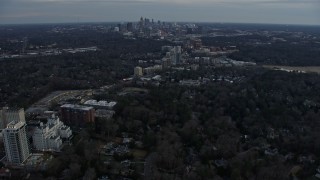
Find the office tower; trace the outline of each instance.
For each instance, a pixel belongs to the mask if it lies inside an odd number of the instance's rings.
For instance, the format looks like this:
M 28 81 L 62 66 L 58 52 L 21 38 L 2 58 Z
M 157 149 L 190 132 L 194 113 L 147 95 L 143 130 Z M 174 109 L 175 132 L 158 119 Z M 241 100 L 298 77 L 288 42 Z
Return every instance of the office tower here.
M 18 120 L 13 120 L 15 121 L 10 122 L 7 126 L 3 131 L 3 135 L 5 148 L 6 156 L 8 163 L 16 165 L 23 163 L 29 156 L 30 155 L 30 151 L 27 139 L 26 130 L 26 123 Z
M 150 24 L 150 19 L 146 18 L 144 20 L 144 25 L 147 26 Z
M 181 64 L 181 46 L 175 46 L 176 59 L 176 63 L 179 64 Z
M 133 30 L 133 24 L 134 23 L 131 22 L 127 23 L 127 31 L 128 31 L 132 32 Z
M 141 31 L 144 27 L 144 20 L 142 16 L 140 19 L 139 26 L 139 27 Z
M 123 30 L 123 28 L 122 24 L 118 24 L 117 27 L 118 27 L 120 32 L 124 31 Z
M 26 49 L 28 44 L 28 39 L 29 38 L 25 37 L 23 39 L 22 54 L 25 54 L 26 53 Z
M 170 67 L 171 66 L 170 59 L 168 58 L 163 58 L 162 61 L 162 69 L 166 69 Z
M 3 107 L 0 111 L 0 129 L 2 129 L 6 128 L 9 123 L 15 120 L 18 121 L 25 122 L 25 118 L 24 109 L 22 108 L 13 108 Z
M 176 65 L 181 63 L 181 46 L 175 46 L 175 47 L 171 49 L 170 53 L 171 59 L 171 63 L 172 65 Z

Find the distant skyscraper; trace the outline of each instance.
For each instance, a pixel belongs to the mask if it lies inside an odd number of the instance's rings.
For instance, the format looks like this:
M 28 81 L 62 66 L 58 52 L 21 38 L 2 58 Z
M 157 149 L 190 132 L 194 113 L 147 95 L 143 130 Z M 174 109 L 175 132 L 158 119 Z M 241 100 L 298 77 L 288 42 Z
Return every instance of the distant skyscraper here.
M 13 108 L 3 107 L 0 111 L 0 129 L 2 129 L 6 128 L 9 123 L 15 120 L 18 121 L 25 122 L 25 118 L 24 109 L 22 108 Z
M 127 31 L 128 31 L 132 32 L 133 30 L 133 24 L 134 23 L 131 22 L 127 23 Z
M 22 53 L 25 54 L 28 43 L 28 38 L 26 37 L 24 38 L 23 39 L 23 44 L 22 49 Z
M 144 24 L 146 26 L 148 26 L 150 23 L 150 19 L 146 18 L 145 17 Z
M 139 27 L 141 31 L 144 27 L 144 20 L 142 16 L 140 19 L 139 26 Z
M 171 63 L 169 62 L 171 62 L 169 58 L 163 58 L 162 61 L 162 69 L 168 69 L 166 68 L 170 67 Z
M 181 62 L 181 46 L 175 46 L 176 60 L 177 64 L 180 64 Z
M 117 27 L 118 27 L 120 32 L 123 31 L 123 27 L 122 24 L 118 24 Z
M 21 121 L 17 119 L 9 123 L 5 129 L 3 130 L 3 134 L 5 149 L 7 161 L 11 164 L 13 164 L 17 165 L 22 163 L 29 157 L 30 153 L 29 145 L 27 140 L 26 129 L 26 123 Z
M 171 63 L 172 65 L 176 65 L 181 63 L 181 46 L 175 46 L 175 47 L 171 49 L 170 53 L 171 59 Z

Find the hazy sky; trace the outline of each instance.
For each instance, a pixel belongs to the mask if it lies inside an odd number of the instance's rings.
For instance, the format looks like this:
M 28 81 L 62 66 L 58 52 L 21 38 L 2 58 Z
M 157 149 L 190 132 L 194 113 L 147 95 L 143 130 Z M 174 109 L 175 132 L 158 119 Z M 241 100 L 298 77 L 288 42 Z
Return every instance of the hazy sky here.
M 183 21 L 206 22 L 222 22 L 267 23 L 294 24 L 316 24 L 320 25 L 320 0 L 0 0 L 0 24 L 15 23 L 45 23 L 68 22 L 99 22 L 122 21 L 137 21 L 141 16 L 168 21 Z

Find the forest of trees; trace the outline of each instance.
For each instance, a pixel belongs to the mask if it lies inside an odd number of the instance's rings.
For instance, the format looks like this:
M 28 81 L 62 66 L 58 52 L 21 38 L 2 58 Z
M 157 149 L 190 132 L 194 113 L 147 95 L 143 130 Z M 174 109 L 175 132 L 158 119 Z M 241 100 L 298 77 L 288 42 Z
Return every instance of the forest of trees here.
M 295 176 L 305 180 L 313 176 L 320 162 L 320 126 L 319 122 L 320 114 L 320 79 L 318 74 L 299 73 L 295 72 L 291 73 L 269 70 L 259 67 L 206 68 L 201 66 L 199 71 L 177 71 L 172 69 L 160 73 L 163 79 L 159 87 L 149 85 L 125 84 L 120 83 L 103 94 L 95 95 L 98 100 L 111 99 L 118 102 L 115 108 L 115 116 L 110 119 L 97 119 L 96 126 L 91 125 L 76 134 L 72 146 L 66 146 L 61 153 L 48 164 L 48 170 L 43 173 L 43 177 L 61 177 L 61 173 L 65 179 L 78 179 L 82 177 L 92 179 L 107 172 L 99 158 L 98 144 L 95 138 L 107 142 L 125 132 L 131 134 L 135 140 L 142 142 L 144 150 L 148 151 L 147 159 L 151 173 L 149 179 L 289 179 Z M 162 45 L 171 44 L 165 41 L 156 41 L 148 39 L 129 40 L 118 34 L 87 29 L 83 31 L 71 30 L 65 34 L 48 32 L 54 25 L 35 29 L 29 27 L 30 35 L 20 30 L 12 31 L 4 30 L 6 34 L 0 37 L 0 47 L 11 37 L 23 38 L 28 35 L 29 43 L 46 46 L 56 42 L 60 48 L 97 46 L 99 50 L 94 52 L 4 60 L 0 62 L 0 105 L 27 107 L 52 91 L 72 89 L 91 89 L 114 83 L 133 74 L 133 69 L 137 64 L 137 60 L 150 58 L 149 52 L 154 52 L 154 56 L 158 57 Z M 235 60 L 252 61 L 263 64 L 298 65 L 319 65 L 319 45 L 306 42 L 299 44 L 292 43 L 295 39 L 286 42 L 275 42 L 271 44 L 253 45 L 257 42 L 272 41 L 272 39 L 264 36 L 253 35 L 237 37 L 208 37 L 202 38 L 204 45 L 215 46 L 237 45 L 240 51 L 229 56 Z M 186 79 L 201 79 L 205 77 L 244 77 L 242 82 L 211 81 L 196 87 L 181 86 L 178 81 Z M 122 96 L 117 95 L 127 85 L 145 89 L 147 93 Z M 8 45 L 4 51 L 21 48 L 22 44 L 16 42 Z M 138 179 L 143 175 L 133 174 L 131 178 Z M 301 168 L 293 174 L 292 169 L 297 166 Z
M 237 70 L 241 74 L 254 74 L 244 83 L 235 84 L 221 83 L 216 83 L 194 88 L 187 88 L 170 83 L 158 88 L 150 88 L 150 93 L 144 97 L 132 97 L 119 103 L 116 120 L 119 124 L 119 130 L 134 133 L 138 131 L 144 134 L 145 142 L 151 151 L 156 152 L 155 169 L 154 179 L 165 178 L 170 180 L 174 177 L 184 179 L 228 178 L 235 179 L 289 179 L 290 169 L 299 163 L 304 169 L 294 176 L 303 178 L 310 177 L 314 175 L 319 159 L 315 158 L 312 164 L 305 162 L 298 162 L 301 155 L 319 157 L 320 148 L 319 133 L 319 120 L 320 116 L 319 107 L 320 100 L 318 96 L 320 89 L 319 75 L 290 73 L 275 71 L 260 70 L 255 72 L 244 70 Z M 266 144 L 271 148 L 276 148 L 279 153 L 275 156 L 269 156 L 264 153 Z M 221 168 L 214 166 L 213 162 L 221 159 L 229 161 L 227 167 Z M 291 153 L 295 154 L 292 159 L 283 161 L 284 157 Z M 196 77 L 203 73 L 216 73 L 218 72 L 201 72 L 192 74 Z M 271 138 L 269 132 L 271 128 L 277 136 Z M 188 174 L 186 172 L 187 167 L 194 167 L 193 171 Z M 155 144 L 153 140 L 150 145 L 149 139 L 157 139 Z M 221 71 L 227 73 L 231 70 L 225 69 Z

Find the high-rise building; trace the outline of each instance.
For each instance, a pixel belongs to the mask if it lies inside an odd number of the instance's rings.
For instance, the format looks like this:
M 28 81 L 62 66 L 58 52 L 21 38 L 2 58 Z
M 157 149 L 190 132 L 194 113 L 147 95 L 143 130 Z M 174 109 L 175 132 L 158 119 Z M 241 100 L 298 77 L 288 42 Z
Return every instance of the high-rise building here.
M 134 76 L 138 77 L 143 76 L 143 69 L 142 68 L 137 66 L 137 67 L 134 68 Z
M 144 27 L 144 21 L 143 17 L 141 17 L 139 23 L 139 28 L 141 31 Z
M 13 108 L 3 107 L 0 111 L 0 129 L 2 129 L 6 128 L 9 123 L 15 120 L 15 121 L 19 122 L 17 121 L 25 122 L 25 118 L 24 109 L 22 108 Z
M 175 46 L 175 47 L 171 49 L 170 53 L 171 57 L 171 63 L 172 65 L 176 65 L 181 63 L 181 46 Z
M 127 23 L 127 31 L 128 31 L 132 32 L 133 30 L 133 24 L 134 23 L 131 22 Z
M 83 126 L 88 123 L 94 123 L 95 121 L 95 109 L 92 107 L 77 105 L 69 104 L 65 104 L 60 107 L 61 113 L 61 117 L 62 121 L 71 126 L 76 126 L 80 127 Z
M 29 157 L 30 153 L 30 151 L 27 139 L 26 130 L 26 123 L 21 121 L 15 120 L 11 122 L 10 122 L 7 126 L 3 131 L 4 142 L 7 161 L 11 164 L 18 165 L 22 163 Z
M 181 46 L 175 46 L 176 59 L 176 63 L 179 64 L 181 64 Z
M 122 24 L 118 24 L 117 27 L 118 27 L 120 32 L 124 31 L 123 30 L 123 25 Z
M 170 64 L 170 59 L 168 58 L 163 58 L 162 61 L 162 69 L 168 69 L 166 68 L 170 67 L 171 63 Z

